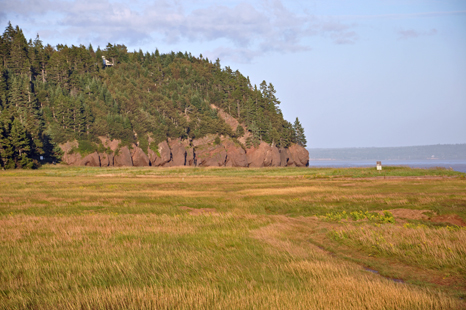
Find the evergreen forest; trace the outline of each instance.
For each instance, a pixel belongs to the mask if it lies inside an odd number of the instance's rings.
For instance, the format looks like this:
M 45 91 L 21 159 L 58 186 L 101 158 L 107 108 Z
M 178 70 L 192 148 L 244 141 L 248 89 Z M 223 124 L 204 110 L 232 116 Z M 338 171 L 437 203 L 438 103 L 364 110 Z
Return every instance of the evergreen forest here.
M 222 69 L 219 59 L 212 61 L 202 56 L 196 57 L 187 52 L 161 54 L 157 49 L 152 53 L 140 51 L 128 52 L 125 45 L 109 44 L 103 49 L 88 46 L 46 45 L 37 37 L 28 41 L 19 27 L 14 27 L 9 23 L 0 39 L 0 165 L 4 168 L 32 168 L 40 166 L 40 157 L 59 162 L 61 153 L 58 144 L 77 139 L 81 145 L 99 146 L 99 135 L 121 140 L 121 144 L 128 145 L 138 142 L 142 149 L 149 144 L 148 139 L 157 143 L 169 138 L 192 139 L 203 137 L 208 134 L 222 135 L 237 138 L 243 136 L 246 130 L 252 134 L 244 147 L 256 145 L 262 141 L 281 147 L 287 147 L 293 143 L 306 146 L 304 131 L 298 119 L 292 124 L 284 119 L 274 86 L 264 81 L 258 86 L 251 84 L 249 78 L 227 66 Z M 222 109 L 243 124 L 233 131 L 218 114 L 212 105 Z M 113 65 L 106 67 L 103 56 Z

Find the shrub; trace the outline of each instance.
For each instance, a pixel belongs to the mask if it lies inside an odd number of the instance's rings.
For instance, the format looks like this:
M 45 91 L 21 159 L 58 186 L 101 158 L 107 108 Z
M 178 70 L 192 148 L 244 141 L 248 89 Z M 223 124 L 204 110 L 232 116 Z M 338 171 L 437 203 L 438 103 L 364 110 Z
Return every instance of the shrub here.
M 240 125 L 238 125 L 236 129 L 235 135 L 237 136 L 235 137 L 240 137 L 244 135 L 245 132 L 243 127 Z

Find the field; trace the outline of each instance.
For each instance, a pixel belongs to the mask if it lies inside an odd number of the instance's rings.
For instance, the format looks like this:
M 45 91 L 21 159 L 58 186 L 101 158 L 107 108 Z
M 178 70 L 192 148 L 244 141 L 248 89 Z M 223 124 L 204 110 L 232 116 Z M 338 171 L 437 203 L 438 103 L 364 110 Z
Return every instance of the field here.
M 425 170 L 386 166 L 381 173 L 369 168 L 334 169 L 282 168 L 245 169 L 225 168 L 102 168 L 46 166 L 38 170 L 0 171 L 0 309 L 466 309 L 466 174 L 443 169 Z

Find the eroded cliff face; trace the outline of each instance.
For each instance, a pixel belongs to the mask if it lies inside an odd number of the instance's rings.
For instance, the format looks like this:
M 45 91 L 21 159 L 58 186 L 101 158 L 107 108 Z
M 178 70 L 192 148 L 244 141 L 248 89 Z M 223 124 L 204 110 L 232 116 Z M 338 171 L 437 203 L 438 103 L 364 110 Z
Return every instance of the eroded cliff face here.
M 270 145 L 262 141 L 257 148 L 253 147 L 247 150 L 248 166 L 251 167 L 276 167 L 280 166 L 280 152 L 278 148 Z
M 109 167 L 136 166 L 141 167 L 145 166 L 162 167 L 192 166 L 207 167 L 275 167 L 306 167 L 309 163 L 309 152 L 300 145 L 293 145 L 288 148 L 278 148 L 263 142 L 258 146 L 246 149 L 240 144 L 228 138 L 222 139 L 220 144 L 214 144 L 215 135 L 191 141 L 176 139 L 162 142 L 155 147 L 151 144 L 147 150 L 143 150 L 135 144 L 131 146 L 118 147 L 119 140 L 110 140 L 102 138 L 102 142 L 108 151 L 104 153 L 94 152 L 83 157 L 78 153 L 71 151 L 79 146 L 77 141 L 70 142 L 60 145 L 64 153 L 62 160 L 66 164 L 78 166 L 96 166 Z
M 262 142 L 258 146 L 247 149 L 243 146 L 247 138 L 251 136 L 250 132 L 246 130 L 243 136 L 236 140 L 226 137 L 221 137 L 219 142 L 216 135 L 208 135 L 202 138 L 191 140 L 169 139 L 154 146 L 154 141 L 149 135 L 148 140 L 150 144 L 146 151 L 135 145 L 120 147 L 120 140 L 111 140 L 105 137 L 99 137 L 106 150 L 104 154 L 95 152 L 87 155 L 83 158 L 76 150 L 79 142 L 73 141 L 60 145 L 64 153 L 62 161 L 70 165 L 114 167 L 131 166 L 173 167 L 188 166 L 211 167 L 306 167 L 309 163 L 309 152 L 303 147 L 295 144 L 287 148 L 281 148 Z M 218 111 L 218 115 L 235 131 L 240 125 L 247 129 L 244 124 L 240 124 L 237 120 L 227 113 L 211 104 L 212 108 Z

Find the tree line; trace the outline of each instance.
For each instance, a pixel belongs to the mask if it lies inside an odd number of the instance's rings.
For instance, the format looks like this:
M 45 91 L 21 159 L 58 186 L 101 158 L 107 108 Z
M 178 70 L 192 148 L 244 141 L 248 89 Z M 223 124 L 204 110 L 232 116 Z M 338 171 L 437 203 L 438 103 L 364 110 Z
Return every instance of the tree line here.
M 108 44 L 103 50 L 90 46 L 44 45 L 38 36 L 33 40 L 26 40 L 22 31 L 18 26 L 14 27 L 9 23 L 0 39 L 0 166 L 7 168 L 35 167 L 39 165 L 41 156 L 51 160 L 59 160 L 60 154 L 59 143 L 74 140 L 101 143 L 97 136 L 106 136 L 112 139 L 120 139 L 124 145 L 138 142 L 147 145 L 150 138 L 156 143 L 171 138 L 192 139 L 211 134 L 228 136 L 235 138 L 242 137 L 247 129 L 252 137 L 246 141 L 247 147 L 258 144 L 262 141 L 281 147 L 287 147 L 293 143 L 306 146 L 304 131 L 298 119 L 292 124 L 284 119 L 273 84 L 263 81 L 259 86 L 251 84 L 249 78 L 228 67 L 222 68 L 219 59 L 213 62 L 201 55 L 196 57 L 187 52 L 161 54 L 157 49 L 153 53 L 138 51 L 129 52 L 124 44 Z M 212 105 L 221 108 L 247 127 L 240 126 L 234 131 L 224 121 Z M 114 65 L 106 68 L 102 61 L 102 55 Z

